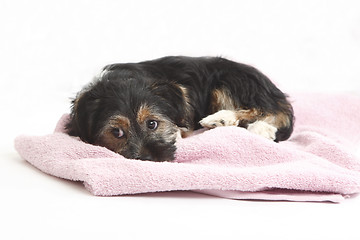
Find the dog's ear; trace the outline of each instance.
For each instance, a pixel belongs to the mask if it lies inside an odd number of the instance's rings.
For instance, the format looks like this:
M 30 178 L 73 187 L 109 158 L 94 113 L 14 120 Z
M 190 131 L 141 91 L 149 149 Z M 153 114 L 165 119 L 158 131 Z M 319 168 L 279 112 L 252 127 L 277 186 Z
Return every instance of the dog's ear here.
M 186 111 L 186 100 L 183 93 L 182 89 L 177 85 L 173 83 L 165 82 L 158 82 L 153 84 L 151 89 L 152 93 L 162 98 L 163 100 L 162 104 L 167 104 L 162 109 L 166 115 L 170 117 L 173 122 L 178 126 L 187 128 L 187 122 L 185 118 L 189 115 Z
M 79 92 L 76 97 L 72 102 L 71 112 L 70 116 L 70 120 L 66 126 L 66 129 L 69 135 L 74 136 L 78 136 L 84 141 L 89 143 L 93 143 L 95 139 L 93 139 L 95 127 L 94 124 L 96 120 L 95 118 L 99 107 L 100 99 L 93 93 L 92 89 Z

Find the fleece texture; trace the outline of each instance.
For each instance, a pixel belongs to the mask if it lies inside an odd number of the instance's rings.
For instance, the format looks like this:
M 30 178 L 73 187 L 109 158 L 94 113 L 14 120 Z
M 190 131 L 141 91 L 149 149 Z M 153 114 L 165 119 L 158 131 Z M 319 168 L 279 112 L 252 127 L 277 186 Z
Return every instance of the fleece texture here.
M 88 144 L 64 133 L 64 126 L 70 116 L 66 114 L 59 120 L 54 133 L 44 136 L 20 136 L 15 139 L 15 148 L 24 159 L 42 171 L 51 175 L 75 181 L 82 181 L 87 189 L 94 195 L 107 196 L 167 191 L 190 190 L 222 197 L 236 199 L 284 200 L 295 201 L 326 201 L 337 202 L 360 192 L 360 159 L 355 155 L 360 146 L 360 98 L 354 95 L 318 94 L 294 94 L 291 99 L 296 117 L 294 132 L 288 141 L 276 143 L 237 127 L 220 127 L 210 130 L 201 130 L 192 136 L 177 141 L 176 161 L 172 162 L 153 162 L 127 159 L 105 148 Z

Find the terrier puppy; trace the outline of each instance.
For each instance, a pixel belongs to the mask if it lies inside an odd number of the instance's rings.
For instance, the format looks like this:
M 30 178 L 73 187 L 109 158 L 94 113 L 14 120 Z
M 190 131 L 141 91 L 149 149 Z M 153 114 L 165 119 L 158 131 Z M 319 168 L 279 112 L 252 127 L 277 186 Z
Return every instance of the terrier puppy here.
M 106 66 L 98 77 L 81 91 L 77 95 L 73 101 L 70 120 L 66 127 L 69 134 L 78 137 L 88 143 L 103 146 L 128 158 L 155 161 L 173 161 L 176 148 L 175 143 L 179 132 L 183 135 L 202 127 L 211 128 L 222 126 L 238 126 L 276 142 L 288 139 L 292 132 L 294 120 L 293 109 L 286 96 L 263 74 L 253 67 L 218 57 L 201 57 L 197 58 L 178 56 L 172 56 L 138 63 L 114 64 Z

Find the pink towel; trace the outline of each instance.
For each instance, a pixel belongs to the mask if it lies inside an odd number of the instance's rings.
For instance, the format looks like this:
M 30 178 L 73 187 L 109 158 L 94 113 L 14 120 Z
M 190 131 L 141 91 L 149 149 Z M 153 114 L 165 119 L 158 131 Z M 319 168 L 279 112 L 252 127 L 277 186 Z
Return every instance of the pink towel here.
M 178 141 L 176 158 L 175 162 L 153 162 L 127 159 L 102 147 L 90 145 L 63 133 L 63 127 L 69 116 L 65 114 L 60 120 L 54 133 L 46 136 L 18 136 L 15 141 L 15 147 L 22 157 L 43 172 L 62 178 L 84 182 L 85 187 L 94 195 L 106 196 L 166 191 L 191 190 L 222 197 L 238 199 L 282 200 L 299 201 L 326 201 L 339 202 L 346 197 L 360 192 L 360 161 L 355 152 L 360 145 L 360 98 L 352 95 L 304 94 L 294 94 L 292 98 L 296 119 L 294 134 L 288 141 L 276 143 L 237 127 L 221 127 L 205 131 L 200 131 L 195 135 Z

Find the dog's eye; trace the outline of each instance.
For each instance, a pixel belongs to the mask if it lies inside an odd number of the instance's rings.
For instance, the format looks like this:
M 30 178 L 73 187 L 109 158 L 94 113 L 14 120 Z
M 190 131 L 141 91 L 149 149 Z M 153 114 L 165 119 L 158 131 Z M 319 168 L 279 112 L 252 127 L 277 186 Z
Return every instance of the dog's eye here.
M 125 135 L 122 129 L 118 128 L 113 128 L 111 131 L 112 134 L 117 138 L 121 138 Z
M 154 120 L 150 120 L 148 121 L 147 122 L 147 127 L 152 130 L 153 130 L 157 129 L 158 125 L 158 122 Z

